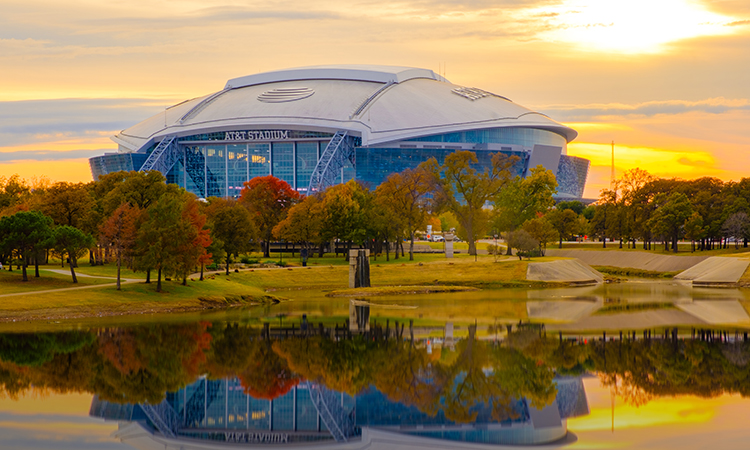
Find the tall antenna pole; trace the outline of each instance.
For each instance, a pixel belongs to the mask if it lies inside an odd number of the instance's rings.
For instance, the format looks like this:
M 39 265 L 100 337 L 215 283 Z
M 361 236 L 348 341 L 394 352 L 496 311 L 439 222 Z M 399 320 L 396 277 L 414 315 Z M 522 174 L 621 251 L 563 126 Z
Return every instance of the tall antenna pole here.
M 615 160 L 614 145 L 614 141 L 612 141 L 611 146 L 611 186 L 613 186 L 615 182 Z

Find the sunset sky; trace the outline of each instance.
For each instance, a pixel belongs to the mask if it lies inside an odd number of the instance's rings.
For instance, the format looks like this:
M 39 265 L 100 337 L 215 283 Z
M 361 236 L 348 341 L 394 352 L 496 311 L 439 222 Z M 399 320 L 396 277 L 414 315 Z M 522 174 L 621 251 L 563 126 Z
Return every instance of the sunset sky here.
M 609 183 L 610 143 L 615 142 L 617 173 L 639 166 L 661 177 L 693 178 L 706 175 L 728 180 L 750 175 L 750 4 L 747 0 L 519 0 L 288 1 L 164 0 L 95 1 L 0 0 L 0 176 L 47 177 L 54 181 L 91 181 L 87 159 L 117 148 L 108 137 L 176 103 L 220 90 L 229 78 L 290 67 L 327 64 L 378 64 L 423 67 L 442 72 L 453 83 L 480 88 L 502 95 L 576 129 L 580 135 L 569 147 L 569 153 L 593 160 L 585 196 L 594 197 Z

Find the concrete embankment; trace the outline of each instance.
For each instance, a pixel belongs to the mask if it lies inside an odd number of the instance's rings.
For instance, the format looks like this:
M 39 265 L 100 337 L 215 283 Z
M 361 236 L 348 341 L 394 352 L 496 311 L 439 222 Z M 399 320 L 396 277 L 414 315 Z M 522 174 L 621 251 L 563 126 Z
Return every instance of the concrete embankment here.
M 709 286 L 734 285 L 738 283 L 750 264 L 750 260 L 732 257 L 710 257 L 675 276 L 674 280 L 690 281 L 695 286 Z
M 560 260 L 548 262 L 528 263 L 526 280 L 539 281 L 560 282 L 576 284 L 593 284 L 603 282 L 602 274 L 580 261 L 575 259 L 568 260 Z
M 634 250 L 609 250 L 605 251 L 566 249 L 547 249 L 545 255 L 550 256 L 576 258 L 589 265 L 596 266 L 608 266 L 637 269 L 661 272 L 676 272 L 688 269 L 709 258 L 708 256 L 675 256 L 655 254 Z

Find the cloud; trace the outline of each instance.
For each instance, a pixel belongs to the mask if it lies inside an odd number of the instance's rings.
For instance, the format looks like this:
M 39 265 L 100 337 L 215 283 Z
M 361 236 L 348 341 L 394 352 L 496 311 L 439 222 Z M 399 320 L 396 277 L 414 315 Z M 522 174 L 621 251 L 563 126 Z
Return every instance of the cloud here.
M 720 97 L 696 101 L 671 100 L 667 101 L 653 101 L 629 105 L 617 103 L 608 104 L 572 105 L 557 105 L 541 107 L 544 112 L 557 120 L 568 121 L 577 121 L 594 120 L 602 118 L 610 118 L 614 116 L 644 116 L 649 117 L 662 114 L 672 115 L 693 112 L 701 112 L 715 114 L 719 114 L 734 110 L 750 110 L 750 99 L 728 99 Z
M 97 138 L 126 128 L 164 110 L 166 101 L 158 99 L 134 99 L 64 99 L 0 102 L 0 148 L 77 137 Z
M 87 159 L 95 156 L 99 156 L 107 152 L 112 152 L 112 149 L 98 149 L 94 150 L 82 150 L 64 151 L 44 150 L 12 151 L 0 152 L 0 162 L 6 163 L 18 161 L 53 161 L 76 160 L 85 158 Z

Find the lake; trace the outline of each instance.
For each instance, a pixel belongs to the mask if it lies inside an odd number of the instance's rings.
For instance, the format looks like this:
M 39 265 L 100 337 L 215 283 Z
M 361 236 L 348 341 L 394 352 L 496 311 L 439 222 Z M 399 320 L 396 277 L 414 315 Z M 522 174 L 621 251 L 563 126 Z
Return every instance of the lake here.
M 4 325 L 0 338 L 0 449 L 74 449 L 343 448 L 558 448 L 746 448 L 750 432 L 745 422 L 750 412 L 750 345 L 747 341 L 749 300 L 744 290 L 695 288 L 670 281 L 639 280 L 588 287 L 538 290 L 508 289 L 442 294 L 331 299 L 319 291 L 275 291 L 275 295 L 291 299 L 274 305 L 201 314 L 128 317 Z

